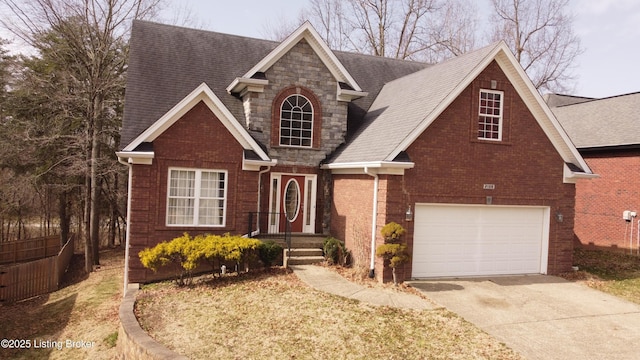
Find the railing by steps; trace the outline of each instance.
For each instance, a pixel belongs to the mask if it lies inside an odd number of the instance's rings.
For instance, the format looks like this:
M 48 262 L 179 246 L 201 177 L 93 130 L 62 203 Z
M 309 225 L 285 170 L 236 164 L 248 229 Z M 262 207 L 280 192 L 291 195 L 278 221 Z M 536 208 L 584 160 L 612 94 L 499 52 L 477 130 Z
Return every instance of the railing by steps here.
M 250 212 L 248 215 L 248 231 L 247 233 L 249 237 L 254 237 L 257 235 L 268 235 L 268 239 L 282 239 L 284 242 L 289 252 L 291 251 L 291 224 L 286 217 L 284 213 L 272 212 Z

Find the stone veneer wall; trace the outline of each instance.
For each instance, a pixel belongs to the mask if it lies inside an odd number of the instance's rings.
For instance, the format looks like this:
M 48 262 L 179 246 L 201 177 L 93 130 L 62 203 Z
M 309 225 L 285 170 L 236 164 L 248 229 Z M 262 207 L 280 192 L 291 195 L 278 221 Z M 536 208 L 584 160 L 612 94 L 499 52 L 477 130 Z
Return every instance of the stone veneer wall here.
M 243 99 L 247 128 L 264 144 L 269 148 L 269 156 L 278 160 L 280 165 L 293 165 L 316 166 L 329 154 L 344 142 L 347 126 L 347 112 L 348 102 L 341 102 L 337 100 L 337 82 L 309 44 L 303 39 L 266 71 L 265 75 L 269 82 L 262 93 L 247 93 Z M 312 149 L 289 147 L 272 146 L 271 142 L 272 114 L 273 101 L 282 90 L 292 86 L 300 86 L 312 91 L 321 103 L 322 122 L 321 137 L 319 147 Z

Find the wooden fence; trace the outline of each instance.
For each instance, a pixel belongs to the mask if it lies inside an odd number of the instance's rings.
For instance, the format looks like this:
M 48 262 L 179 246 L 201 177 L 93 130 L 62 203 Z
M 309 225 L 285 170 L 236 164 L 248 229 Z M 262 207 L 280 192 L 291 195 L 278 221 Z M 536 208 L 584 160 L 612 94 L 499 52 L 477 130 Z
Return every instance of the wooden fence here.
M 29 239 L 25 239 L 7 242 L 0 242 L 0 264 L 11 264 L 40 259 L 56 255 L 60 250 L 60 236 L 58 235 Z
M 14 265 L 0 267 L 0 303 L 8 303 L 48 293 L 57 290 L 61 279 L 65 272 L 73 255 L 74 243 L 73 235 L 55 256 L 50 256 L 42 259 Z

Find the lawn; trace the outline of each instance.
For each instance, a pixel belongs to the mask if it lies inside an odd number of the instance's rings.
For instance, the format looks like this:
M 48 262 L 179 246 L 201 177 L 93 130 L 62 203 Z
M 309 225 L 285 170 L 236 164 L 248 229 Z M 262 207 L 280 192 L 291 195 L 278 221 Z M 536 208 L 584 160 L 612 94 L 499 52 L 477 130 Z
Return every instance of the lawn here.
M 69 271 L 65 275 L 61 289 L 48 295 L 44 295 L 10 305 L 0 305 L 0 339 L 17 339 L 30 341 L 31 349 L 0 349 L 0 359 L 114 359 L 118 357 L 116 344 L 119 325 L 118 310 L 122 296 L 123 268 L 123 251 L 119 249 L 101 252 L 101 267 L 88 276 L 83 275 L 82 269 L 84 262 L 83 255 L 74 255 Z
M 388 307 L 377 307 L 314 290 L 301 283 L 294 274 L 282 269 L 275 269 L 268 272 L 204 281 L 193 286 L 180 288 L 168 282 L 145 286 L 137 298 L 136 313 L 142 326 L 151 336 L 171 349 L 192 359 L 230 358 L 243 359 L 283 358 L 318 359 L 338 358 L 343 359 L 522 359 L 519 355 L 454 314 L 444 309 L 425 311 L 402 310 Z
M 576 249 L 574 252 L 574 263 L 579 269 L 578 273 L 572 277 L 591 287 L 631 301 L 640 304 L 640 256 L 617 252 L 613 252 L 598 250 Z

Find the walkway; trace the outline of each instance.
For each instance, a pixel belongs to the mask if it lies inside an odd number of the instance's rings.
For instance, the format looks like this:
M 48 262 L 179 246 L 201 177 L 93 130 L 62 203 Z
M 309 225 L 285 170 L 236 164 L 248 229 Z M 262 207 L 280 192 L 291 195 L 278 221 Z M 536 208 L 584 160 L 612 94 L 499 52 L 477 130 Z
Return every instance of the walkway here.
M 290 267 L 297 276 L 301 280 L 311 287 L 321 291 L 344 297 L 361 301 L 374 305 L 396 307 L 406 309 L 421 310 L 437 308 L 433 303 L 416 295 L 390 289 L 374 288 L 369 288 L 349 281 L 332 270 L 320 266 L 310 265 L 292 265 Z

